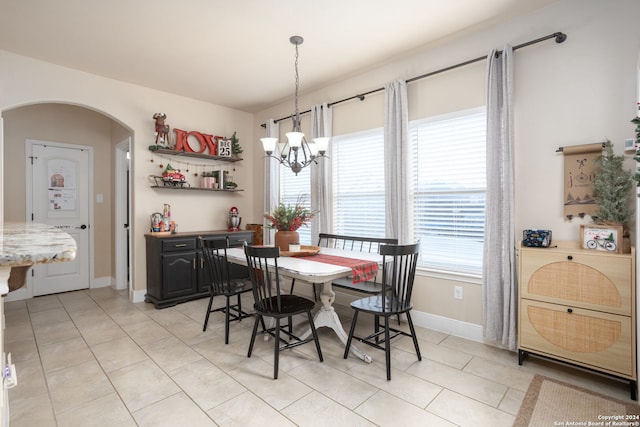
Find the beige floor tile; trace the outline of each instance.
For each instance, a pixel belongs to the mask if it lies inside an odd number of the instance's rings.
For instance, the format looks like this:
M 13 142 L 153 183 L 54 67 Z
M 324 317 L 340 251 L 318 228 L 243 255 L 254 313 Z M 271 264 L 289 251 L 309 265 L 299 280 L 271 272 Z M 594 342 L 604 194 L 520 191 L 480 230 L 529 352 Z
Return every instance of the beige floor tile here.
M 20 361 L 24 362 L 33 361 L 38 362 L 40 358 L 37 345 L 34 337 L 32 335 L 24 337 L 26 339 L 18 339 L 18 337 L 14 338 L 11 342 L 5 342 L 5 351 L 7 354 L 11 353 L 13 361 Z
M 282 414 L 286 416 L 298 426 L 308 427 L 335 426 L 372 427 L 376 425 L 341 405 L 343 402 L 338 403 L 319 392 L 314 391 L 282 410 Z
M 28 323 L 21 322 L 17 323 L 13 323 L 5 319 L 6 328 L 4 332 L 4 336 L 5 344 L 9 344 L 15 341 L 21 340 L 25 340 L 30 339 L 35 341 L 35 336 L 33 328 L 30 322 Z
M 151 319 L 148 319 L 143 322 L 123 325 L 121 326 L 129 336 L 140 346 L 171 337 L 171 333 Z
M 175 337 L 171 337 L 147 344 L 141 347 L 161 368 L 167 371 L 173 370 L 190 363 L 204 359 L 201 355 Z
M 176 309 L 176 307 L 170 307 L 166 308 L 160 309 L 153 311 L 145 311 L 145 313 L 159 324 L 166 327 L 180 323 L 189 323 L 193 321 L 192 319 L 187 316 Z
M 107 321 L 84 325 L 78 325 L 78 328 L 83 337 L 90 346 L 109 341 L 126 336 L 125 332 L 114 322 L 109 319 Z
M 58 412 L 64 411 L 78 406 L 104 396 L 114 391 L 112 386 L 107 377 L 95 360 L 93 360 L 67 368 L 45 373 L 53 404 L 54 410 Z
M 333 368 L 328 363 L 311 364 L 300 365 L 287 373 L 317 391 L 347 408 L 353 409 L 377 392 L 377 388 L 346 373 Z
M 66 310 L 62 307 L 57 307 L 49 310 L 41 311 L 34 312 L 30 314 L 32 324 L 35 326 L 58 323 L 71 320 Z
M 153 404 L 181 391 L 174 382 L 154 363 L 150 360 L 147 360 L 107 373 L 114 386 L 130 412 L 134 412 L 149 405 Z
M 200 408 L 206 411 L 216 406 L 245 392 L 246 388 L 232 378 L 232 377 L 216 367 L 209 361 L 204 358 L 196 362 L 188 364 L 169 372 L 169 374 L 176 383 Z
M 370 384 L 378 390 L 382 390 L 396 397 L 404 400 L 420 408 L 424 408 L 441 392 L 442 387 L 425 380 L 401 371 L 396 371 L 392 369 L 392 378 L 389 382 L 386 378 L 386 369 L 384 361 L 375 361 L 371 365 L 363 363 L 354 366 L 348 373 Z
M 129 306 L 128 308 L 124 309 L 120 309 L 107 312 L 111 319 L 121 327 L 128 325 L 133 325 L 139 323 L 145 322 L 150 320 L 149 316 L 148 316 L 143 312 L 133 307 Z
M 251 392 L 246 392 L 208 411 L 208 415 L 213 419 L 218 426 L 223 427 L 242 427 L 265 426 L 292 427 L 296 425 L 264 401 Z
M 471 360 L 473 355 L 462 352 L 434 344 L 428 341 L 419 338 L 419 345 L 423 359 L 432 360 L 457 369 L 463 369 Z M 403 337 L 403 339 L 396 342 L 394 342 L 394 347 L 403 349 L 405 351 L 413 354 L 415 360 L 415 349 L 412 340 L 407 337 Z
M 17 399 L 28 398 L 32 396 L 38 396 L 44 394 L 48 394 L 47 384 L 41 363 L 38 361 L 32 361 L 26 362 L 13 359 L 16 366 L 16 374 L 18 378 L 18 385 L 15 387 L 9 390 L 9 397 L 10 401 Z
M 430 382 L 492 406 L 497 407 L 502 400 L 508 388 L 508 387 L 502 384 L 431 361 L 425 363 L 415 364 L 407 370 L 408 374 L 415 375 Z
M 44 311 L 63 306 L 56 295 L 48 295 L 46 296 L 41 296 L 26 300 L 26 304 L 30 313 L 34 313 L 40 311 Z
M 31 319 L 28 311 L 26 305 L 20 306 L 16 306 L 11 310 L 5 310 L 4 315 L 5 313 L 5 325 L 14 325 L 18 323 L 30 323 Z
M 383 391 L 379 391 L 354 411 L 358 414 L 367 419 L 376 425 L 384 427 L 395 427 L 399 425 L 410 426 L 425 426 L 454 427 L 455 425 L 446 421 L 442 418 L 430 413 L 407 402 L 397 398 Z
M 126 336 L 95 345 L 90 348 L 105 372 L 109 372 L 148 359 L 147 354 L 130 338 Z
M 94 360 L 94 356 L 84 340 L 80 337 L 65 341 L 41 346 L 40 347 L 40 355 L 43 367 L 45 372 L 51 372 L 60 369 L 68 368 L 77 365 Z
M 508 427 L 512 426 L 515 417 L 512 415 L 477 401 L 448 390 L 444 390 L 427 408 L 427 410 L 453 423 L 462 427 Z
M 136 423 L 131 415 L 116 393 L 111 393 L 101 397 L 72 409 L 58 413 L 57 418 L 59 426 L 96 427 L 110 427 L 114 426 L 121 427 L 135 427 Z
M 47 392 L 37 395 L 32 395 L 22 398 L 11 398 L 13 389 L 9 390 L 10 402 L 10 427 L 56 427 L 57 425 L 51 401 Z
M 67 321 L 58 323 L 34 326 L 34 331 L 37 343 L 40 346 L 56 343 L 80 337 L 80 333 L 72 321 Z
M 472 373 L 477 376 L 492 380 L 524 392 L 528 389 L 529 384 L 533 378 L 534 375 L 519 368 L 516 360 L 507 365 L 503 364 L 500 360 L 490 360 L 479 357 L 475 357 L 463 368 L 464 372 Z
M 250 363 L 245 363 L 238 368 L 230 371 L 229 373 L 233 378 L 277 410 L 280 410 L 305 395 L 311 392 L 311 388 L 284 372 L 280 372 L 277 380 L 273 380 L 273 365 L 257 359 Z
M 190 399 L 183 393 L 178 393 L 163 400 L 133 413 L 139 427 L 173 427 L 178 426 L 201 427 L 215 427 L 216 425 L 212 419 L 204 412 Z
M 511 388 L 506 393 L 504 398 L 498 407 L 498 409 L 505 412 L 516 416 L 522 404 L 526 392 L 525 392 Z

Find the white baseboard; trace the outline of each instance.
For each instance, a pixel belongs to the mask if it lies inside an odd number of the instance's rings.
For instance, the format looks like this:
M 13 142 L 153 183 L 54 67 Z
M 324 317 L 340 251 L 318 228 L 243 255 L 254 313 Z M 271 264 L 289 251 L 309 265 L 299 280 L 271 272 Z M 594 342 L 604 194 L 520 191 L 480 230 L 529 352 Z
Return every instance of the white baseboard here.
M 426 328 L 446 333 L 455 336 L 477 342 L 484 343 L 482 325 L 475 324 L 418 311 L 414 309 L 410 312 L 415 325 Z
M 91 289 L 111 286 L 113 282 L 113 278 L 109 277 L 97 277 L 95 278 L 94 278 L 93 282 L 90 287 Z
M 145 290 L 141 290 L 135 291 L 130 289 L 129 294 L 129 300 L 134 303 L 140 302 L 144 302 L 145 301 L 146 289 Z

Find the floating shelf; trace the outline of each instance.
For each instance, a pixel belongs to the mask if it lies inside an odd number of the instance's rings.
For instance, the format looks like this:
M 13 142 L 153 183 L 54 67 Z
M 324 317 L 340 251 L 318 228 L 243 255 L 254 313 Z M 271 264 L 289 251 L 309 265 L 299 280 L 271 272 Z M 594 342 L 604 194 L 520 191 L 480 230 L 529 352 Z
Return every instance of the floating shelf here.
M 152 185 L 151 188 L 161 189 L 178 190 L 186 190 L 184 191 L 191 190 L 204 191 L 225 192 L 234 192 L 245 191 L 242 189 L 214 189 L 195 187 L 188 187 L 170 186 L 166 186 Z
M 179 151 L 167 149 L 160 149 L 152 150 L 150 149 L 151 152 L 159 154 L 163 154 L 175 156 L 190 157 L 207 159 L 219 161 L 230 162 L 235 162 L 243 160 L 242 158 L 234 156 L 230 157 L 226 157 L 214 156 L 207 154 L 191 152 Z

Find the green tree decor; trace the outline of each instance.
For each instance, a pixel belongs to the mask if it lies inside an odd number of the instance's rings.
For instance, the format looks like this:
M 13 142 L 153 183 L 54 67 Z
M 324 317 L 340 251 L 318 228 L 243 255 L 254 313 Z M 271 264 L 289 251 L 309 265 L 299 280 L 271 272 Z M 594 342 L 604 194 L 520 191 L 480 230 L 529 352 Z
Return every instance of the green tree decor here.
M 235 154 L 239 154 L 243 152 L 243 150 L 239 143 L 239 140 L 236 135 L 236 132 L 234 131 L 232 136 L 229 138 L 232 144 L 232 153 Z
M 631 171 L 624 169 L 624 156 L 614 154 L 613 148 L 613 144 L 607 140 L 604 153 L 596 159 L 597 165 L 594 181 L 594 193 L 599 209 L 593 217 L 595 222 L 622 224 L 626 229 L 634 211 L 629 199 L 633 182 L 633 175 Z

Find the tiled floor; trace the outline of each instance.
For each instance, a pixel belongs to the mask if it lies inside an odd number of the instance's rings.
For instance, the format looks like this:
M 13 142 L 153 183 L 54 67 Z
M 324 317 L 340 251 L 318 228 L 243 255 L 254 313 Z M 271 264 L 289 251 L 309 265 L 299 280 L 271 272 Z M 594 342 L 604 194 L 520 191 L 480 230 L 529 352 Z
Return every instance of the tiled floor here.
M 279 380 L 273 381 L 273 341 L 257 340 L 252 359 L 246 356 L 253 319 L 232 323 L 230 344 L 225 346 L 223 314 L 212 314 L 208 330 L 203 333 L 202 326 L 207 300 L 203 299 L 160 310 L 146 303 L 130 304 L 125 294 L 102 288 L 90 291 L 80 291 L 6 303 L 6 351 L 12 353 L 17 368 L 18 386 L 9 390 L 12 427 L 79 426 L 315 426 L 511 426 L 529 383 L 535 373 L 541 373 L 628 400 L 628 386 L 620 382 L 533 358 L 519 368 L 515 354 L 431 330 L 418 328 L 423 361 L 417 361 L 410 338 L 396 340 L 392 355 L 392 381 L 386 381 L 383 352 L 365 347 L 375 359 L 371 365 L 351 356 L 344 361 L 340 343 L 332 331 L 322 328 L 319 333 L 325 363 L 318 362 L 313 343 L 281 353 Z M 350 308 L 338 306 L 341 319 L 348 328 L 351 314 Z

